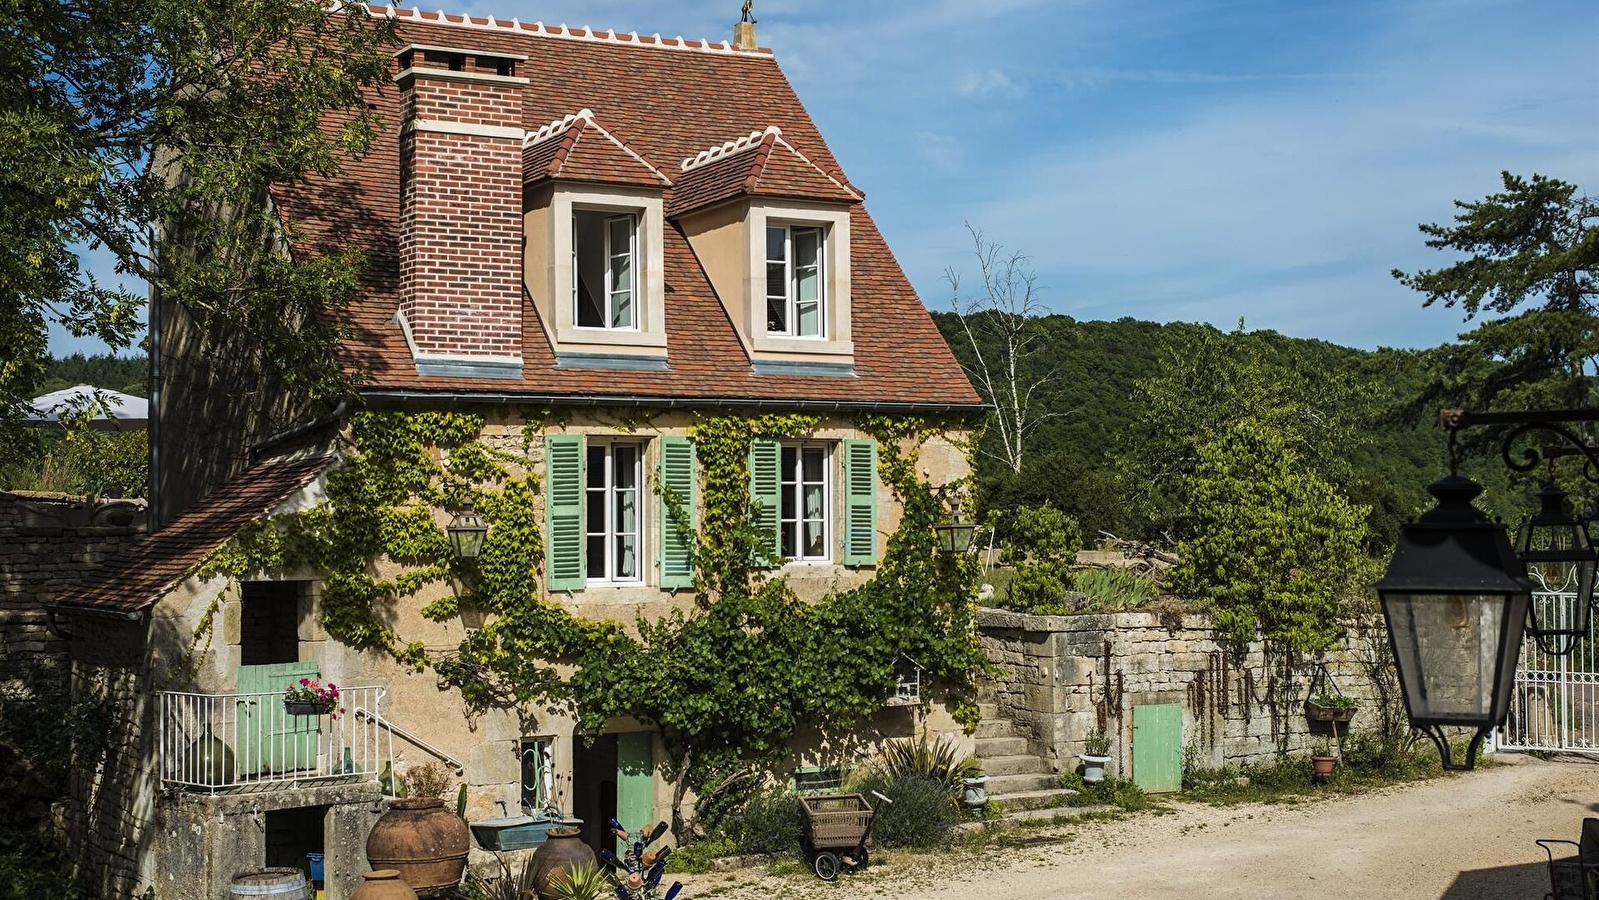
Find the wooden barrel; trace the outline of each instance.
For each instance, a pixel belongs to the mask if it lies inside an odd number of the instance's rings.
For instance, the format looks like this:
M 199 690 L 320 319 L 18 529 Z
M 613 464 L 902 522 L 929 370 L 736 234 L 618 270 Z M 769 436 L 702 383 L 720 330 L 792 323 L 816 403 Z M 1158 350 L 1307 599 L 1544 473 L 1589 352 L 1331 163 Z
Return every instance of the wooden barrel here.
M 235 874 L 230 885 L 230 899 L 235 900 L 307 900 L 307 885 L 303 871 L 297 868 L 266 868 Z

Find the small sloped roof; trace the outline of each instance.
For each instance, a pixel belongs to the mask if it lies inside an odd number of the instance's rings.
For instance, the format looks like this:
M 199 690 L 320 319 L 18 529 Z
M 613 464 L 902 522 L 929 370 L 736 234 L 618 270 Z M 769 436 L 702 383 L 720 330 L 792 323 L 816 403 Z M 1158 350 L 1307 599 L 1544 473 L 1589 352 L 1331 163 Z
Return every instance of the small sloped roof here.
M 554 121 L 529 135 L 524 145 L 523 158 L 524 183 L 534 183 L 552 179 L 631 185 L 663 189 L 673 184 L 664 174 L 597 122 L 592 111 L 586 108 Z
M 859 202 L 862 198 L 858 191 L 828 173 L 783 139 L 781 130 L 775 125 L 711 148 L 682 161 L 667 216 L 678 216 L 744 195 L 804 199 L 846 203 Z
M 65 592 L 54 605 L 65 609 L 80 608 L 126 613 L 148 610 L 193 571 L 211 553 L 251 523 L 272 513 L 278 506 L 333 465 L 337 458 L 332 454 L 264 461 L 250 467 L 183 512 L 175 521 L 129 546 L 123 553 L 87 575 L 77 586 Z
M 30 401 L 36 413 L 24 419 L 24 424 L 35 425 L 57 424 L 82 410 L 93 410 L 88 420 L 120 428 L 136 429 L 146 427 L 148 420 L 148 403 L 146 399 L 90 385 L 78 385 L 69 388 L 48 393 Z

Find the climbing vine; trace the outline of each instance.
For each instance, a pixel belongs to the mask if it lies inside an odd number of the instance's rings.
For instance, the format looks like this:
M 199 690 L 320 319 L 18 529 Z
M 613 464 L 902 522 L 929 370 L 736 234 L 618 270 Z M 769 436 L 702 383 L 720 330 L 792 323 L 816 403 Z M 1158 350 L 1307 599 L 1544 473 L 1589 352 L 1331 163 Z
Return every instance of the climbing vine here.
M 540 480 L 528 471 L 530 434 L 544 423 L 530 420 L 519 455 L 483 443 L 483 417 L 453 413 L 365 413 L 354 417 L 347 462 L 328 476 L 326 505 L 258 523 L 208 559 L 201 573 L 245 574 L 308 565 L 326 574 L 321 619 L 330 635 L 352 646 L 385 648 L 406 664 L 429 665 L 475 709 L 557 703 L 573 710 L 586 732 L 599 733 L 613 717 L 630 717 L 657 724 L 670 754 L 667 770 L 674 782 L 674 825 L 682 837 L 695 828 L 680 808 L 690 788 L 704 801 L 749 773 L 780 758 L 801 728 L 843 729 L 877 712 L 894 683 L 896 662 L 907 657 L 947 690 L 957 720 L 975 726 L 972 676 L 986 665 L 973 630 L 975 562 L 939 554 L 933 528 L 944 516 L 943 500 L 916 472 L 919 448 L 943 427 L 923 420 L 866 417 L 856 424 L 879 442 L 879 474 L 903 508 L 900 526 L 887 541 L 871 581 L 811 603 L 800 600 L 774 566 L 769 536 L 758 527 L 750 492 L 749 451 L 753 438 L 803 438 L 820 428 L 819 417 L 795 415 L 701 416 L 691 428 L 699 470 L 696 524 L 672 492 L 655 487 L 683 531 L 693 535 L 697 605 L 633 625 L 585 619 L 542 596 L 537 583 L 545 553 L 534 511 Z M 448 578 L 454 589 L 422 610 L 430 619 L 449 619 L 470 606 L 493 614 L 449 653 L 429 655 L 418 645 L 403 645 L 381 612 L 395 601 Z M 492 527 L 470 572 L 458 571 L 433 509 L 461 507 L 468 499 Z

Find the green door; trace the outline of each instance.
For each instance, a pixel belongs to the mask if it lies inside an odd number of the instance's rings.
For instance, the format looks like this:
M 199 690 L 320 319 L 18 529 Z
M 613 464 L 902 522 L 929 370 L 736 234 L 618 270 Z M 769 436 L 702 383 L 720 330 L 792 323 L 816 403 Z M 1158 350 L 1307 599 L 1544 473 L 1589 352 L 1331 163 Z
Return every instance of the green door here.
M 271 696 L 240 696 L 238 707 L 238 767 L 241 776 L 260 775 L 316 768 L 321 716 L 290 716 L 284 710 L 281 695 L 286 686 L 303 678 L 318 679 L 318 666 L 312 661 L 238 667 L 238 691 L 240 695 L 265 694 Z
M 1182 708 L 1180 704 L 1139 705 L 1133 708 L 1132 760 L 1133 778 L 1136 785 L 1150 793 L 1175 792 L 1181 789 Z
M 617 818 L 628 832 L 650 828 L 654 823 L 654 780 L 653 735 L 650 731 L 617 734 Z

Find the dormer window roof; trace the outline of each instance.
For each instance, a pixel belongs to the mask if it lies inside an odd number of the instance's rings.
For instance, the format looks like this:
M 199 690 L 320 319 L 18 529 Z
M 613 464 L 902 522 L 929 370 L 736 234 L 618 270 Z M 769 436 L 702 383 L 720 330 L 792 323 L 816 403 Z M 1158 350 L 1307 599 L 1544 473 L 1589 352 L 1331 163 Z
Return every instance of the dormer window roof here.
M 673 181 L 600 124 L 591 110 L 584 108 L 529 133 L 524 143 L 523 156 L 523 182 L 530 185 L 552 180 L 560 180 L 650 188 L 661 190 L 671 186 Z
M 737 198 L 753 196 L 841 203 L 857 203 L 863 199 L 860 193 L 841 178 L 828 173 L 786 141 L 778 127 L 772 126 L 703 151 L 681 162 L 667 216 L 676 217 Z

